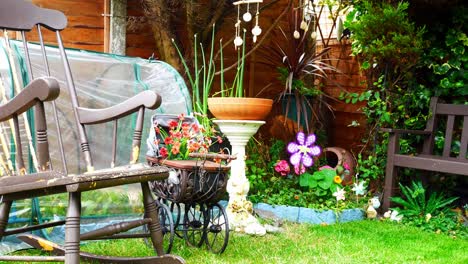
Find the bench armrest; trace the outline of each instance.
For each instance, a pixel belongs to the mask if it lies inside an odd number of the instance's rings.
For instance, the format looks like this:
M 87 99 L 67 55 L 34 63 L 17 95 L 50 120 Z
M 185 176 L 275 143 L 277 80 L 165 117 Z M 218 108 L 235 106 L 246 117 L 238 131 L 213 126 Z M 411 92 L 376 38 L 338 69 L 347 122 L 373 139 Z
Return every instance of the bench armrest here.
M 431 131 L 421 130 L 415 130 L 401 129 L 385 128 L 381 128 L 380 131 L 388 133 L 403 134 L 413 134 L 424 135 L 428 135 L 432 134 Z
M 162 101 L 161 96 L 156 93 L 152 91 L 147 90 L 140 93 L 116 105 L 107 108 L 99 109 L 93 109 L 81 107 L 77 108 L 80 121 L 83 124 L 96 124 L 103 123 L 117 119 L 128 115 L 137 111 L 142 107 L 150 109 L 156 109 L 160 106 Z
M 60 91 L 60 87 L 58 82 L 55 78 L 47 77 L 35 79 L 30 83 L 18 94 L 8 102 L 0 106 L 0 122 L 2 122 L 12 118 L 14 114 L 15 115 L 19 115 L 23 113 L 29 109 L 33 106 L 39 101 L 48 101 L 55 100 L 59 95 Z

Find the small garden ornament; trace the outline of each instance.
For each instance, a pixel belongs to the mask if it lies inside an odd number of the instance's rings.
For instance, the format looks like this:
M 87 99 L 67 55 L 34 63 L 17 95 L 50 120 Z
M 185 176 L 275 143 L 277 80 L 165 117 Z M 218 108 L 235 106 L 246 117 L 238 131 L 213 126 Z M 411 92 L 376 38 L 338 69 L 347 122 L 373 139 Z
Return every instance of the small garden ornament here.
M 369 200 L 372 205 L 374 209 L 378 209 L 379 208 L 381 204 L 378 196 L 375 196 Z
M 372 199 L 368 201 L 368 207 L 366 211 L 367 218 L 371 219 L 375 219 L 377 216 L 377 212 L 374 207 L 372 201 Z

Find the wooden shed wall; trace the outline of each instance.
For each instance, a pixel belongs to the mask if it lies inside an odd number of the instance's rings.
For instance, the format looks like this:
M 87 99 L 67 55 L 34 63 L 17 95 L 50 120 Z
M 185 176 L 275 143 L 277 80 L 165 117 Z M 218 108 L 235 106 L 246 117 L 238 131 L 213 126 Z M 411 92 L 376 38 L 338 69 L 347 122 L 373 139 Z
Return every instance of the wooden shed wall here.
M 142 7 L 141 0 L 127 0 L 127 14 L 129 18 L 127 27 L 126 50 L 126 54 L 129 56 L 135 56 L 145 58 L 150 58 L 153 54 L 157 57 L 157 52 L 155 49 L 155 42 L 153 36 L 152 30 L 144 15 Z
M 330 105 L 334 108 L 334 117 L 329 124 L 328 132 L 329 134 L 329 145 L 341 147 L 351 150 L 359 151 L 362 143 L 361 140 L 366 132 L 366 120 L 360 109 L 365 105 L 361 103 L 355 104 L 347 104 L 341 101 L 335 100 L 329 100 Z M 336 41 L 331 42 L 330 57 L 333 59 L 332 64 L 336 67 L 338 71 L 331 75 L 329 79 L 325 85 L 324 90 L 327 94 L 337 99 L 342 92 L 364 92 L 365 88 L 364 83 L 366 78 L 360 73 L 359 64 L 355 56 L 351 56 L 351 44 L 345 41 L 341 44 Z M 352 121 L 357 121 L 358 126 L 351 126 Z
M 104 15 L 104 0 L 32 0 L 33 3 L 41 7 L 58 10 L 62 11 L 68 18 L 68 27 L 61 32 L 65 47 L 97 51 L 104 52 Z M 47 42 L 55 43 L 55 35 L 49 32 L 44 31 L 45 35 L 44 37 Z M 27 37 L 31 40 L 37 40 L 37 33 L 34 29 Z
M 62 36 L 66 47 L 84 49 L 103 52 L 105 33 L 104 24 L 106 19 L 103 15 L 106 0 L 31 0 L 36 4 L 42 7 L 60 10 L 67 15 L 69 22 L 68 27 L 63 32 Z M 348 149 L 358 149 L 364 132 L 365 118 L 359 110 L 360 105 L 351 105 L 331 100 L 330 104 L 334 109 L 334 116 L 328 124 L 328 133 L 329 145 L 338 146 Z M 323 91 L 337 98 L 342 91 L 360 92 L 364 90 L 360 84 L 365 79 L 359 73 L 358 63 L 354 57 L 349 56 L 351 52 L 349 43 L 344 45 L 335 42 L 331 47 L 331 58 L 336 59 L 336 66 L 341 72 L 332 76 Z M 141 0 L 127 0 L 127 13 L 129 23 L 127 27 L 126 52 L 127 56 L 135 56 L 147 58 L 153 55 L 157 58 L 152 31 L 143 14 Z M 249 96 L 255 96 L 261 91 L 261 96 L 276 98 L 279 91 L 284 88 L 277 78 L 276 70 L 264 65 L 260 62 L 261 52 L 256 52 L 248 61 L 246 71 L 246 84 Z M 264 11 L 261 15 L 260 25 L 264 30 L 277 18 L 282 9 L 280 5 L 286 3 L 280 2 L 278 6 Z M 227 22 L 218 30 L 219 36 L 227 40 L 230 35 L 234 34 L 232 26 Z M 225 53 L 225 57 L 235 57 L 233 49 L 228 49 Z M 354 119 L 362 126 L 355 127 L 349 126 Z M 31 32 L 32 40 L 37 39 L 37 33 Z M 46 40 L 54 41 L 53 36 L 46 35 Z M 266 85 L 270 85 L 269 89 L 263 89 Z M 264 44 L 268 45 L 270 40 L 266 40 Z

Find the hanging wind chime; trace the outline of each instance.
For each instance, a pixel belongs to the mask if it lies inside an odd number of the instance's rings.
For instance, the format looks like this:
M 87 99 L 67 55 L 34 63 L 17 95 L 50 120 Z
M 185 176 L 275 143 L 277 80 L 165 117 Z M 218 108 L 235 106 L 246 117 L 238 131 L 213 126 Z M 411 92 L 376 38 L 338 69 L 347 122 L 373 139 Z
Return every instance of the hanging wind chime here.
M 234 44 L 236 49 L 244 43 L 243 37 L 242 39 L 241 34 L 241 25 L 243 21 L 247 23 L 252 21 L 252 12 L 251 14 L 252 9 L 251 4 L 256 6 L 255 9 L 255 25 L 252 29 L 251 32 L 253 36 L 253 42 L 255 43 L 258 37 L 262 31 L 258 23 L 259 19 L 259 4 L 264 2 L 261 0 L 241 0 L 233 3 L 233 5 L 237 6 L 237 20 L 235 26 L 235 32 L 236 36 L 234 40 Z M 241 18 L 241 10 L 245 10 L 242 16 L 242 21 Z
M 300 19 L 299 29 L 303 31 L 305 35 L 308 30 L 313 17 L 314 17 L 313 13 L 312 8 L 313 1 L 307 0 L 299 0 L 298 5 L 294 10 L 294 28 L 293 37 L 298 40 L 301 36 L 301 34 L 297 27 L 298 23 L 298 12 L 299 14 L 299 21 Z M 313 35 L 314 31 L 312 34 L 312 38 L 314 36 Z

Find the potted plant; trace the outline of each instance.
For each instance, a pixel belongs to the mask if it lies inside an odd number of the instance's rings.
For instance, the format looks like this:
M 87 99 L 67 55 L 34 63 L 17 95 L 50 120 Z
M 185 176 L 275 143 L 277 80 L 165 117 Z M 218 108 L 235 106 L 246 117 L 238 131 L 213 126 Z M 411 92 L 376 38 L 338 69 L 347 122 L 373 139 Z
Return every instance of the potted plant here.
M 314 110 L 312 102 L 319 100 L 324 103 L 327 103 L 320 99 L 325 95 L 320 88 L 320 80 L 326 79 L 329 72 L 337 70 L 331 65 L 327 55 L 330 49 L 329 47 L 318 50 L 316 46 L 316 39 L 317 33 L 312 18 L 313 14 L 303 14 L 298 17 L 298 9 L 291 9 L 286 23 L 282 25 L 278 25 L 273 33 L 273 41 L 261 51 L 263 59 L 262 63 L 275 68 L 278 72 L 278 79 L 284 84 L 284 88 L 279 92 L 278 100 L 281 101 L 283 112 L 285 116 L 296 121 L 298 126 L 302 125 L 308 131 L 311 126 L 309 123 L 313 116 L 319 116 Z
M 225 84 L 224 73 L 223 54 L 222 43 L 220 48 L 221 60 L 220 64 L 221 68 L 220 72 L 221 90 L 219 93 L 220 97 L 214 97 L 208 98 L 208 106 L 210 111 L 217 119 L 224 120 L 264 120 L 272 108 L 273 100 L 271 99 L 261 98 L 245 97 L 243 82 L 244 80 L 245 52 L 245 41 L 241 48 L 237 50 L 238 56 L 235 79 L 230 87 Z M 245 38 L 245 29 L 244 31 L 244 40 Z
M 214 43 L 215 35 L 215 28 L 213 25 L 210 53 L 206 56 L 204 48 L 201 44 L 195 44 L 193 49 L 194 53 L 193 72 L 190 69 L 186 62 L 182 53 L 175 43 L 176 49 L 182 61 L 186 74 L 188 80 L 192 89 L 192 97 L 194 113 L 199 122 L 208 131 L 212 130 L 213 126 L 211 120 L 208 116 L 208 109 L 216 119 L 233 120 L 262 120 L 269 114 L 274 100 L 269 99 L 244 97 L 244 89 L 243 85 L 245 58 L 245 43 L 238 51 L 238 56 L 235 79 L 229 88 L 224 79 L 223 48 L 223 44 L 221 39 L 220 43 L 219 54 L 215 55 L 214 53 L 215 47 Z M 216 73 L 216 56 L 220 55 L 220 92 L 214 95 L 220 95 L 211 97 Z M 195 40 L 198 38 L 195 34 Z

